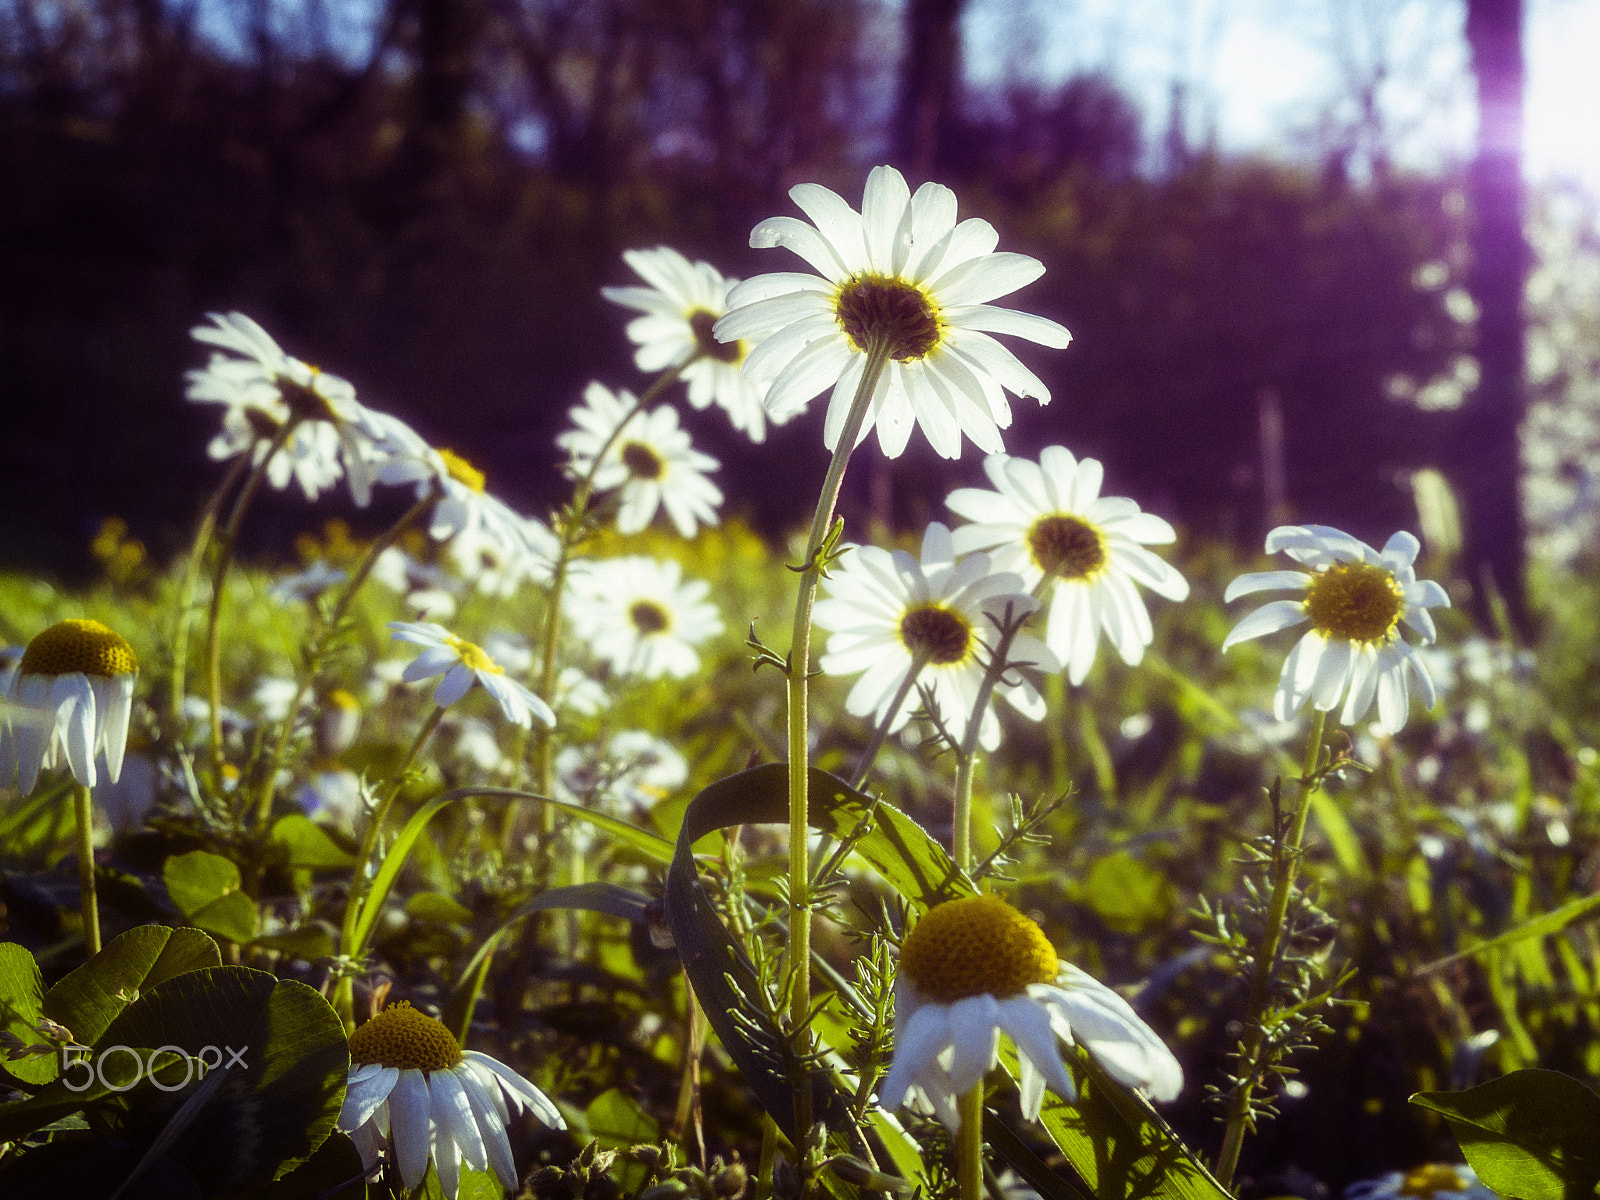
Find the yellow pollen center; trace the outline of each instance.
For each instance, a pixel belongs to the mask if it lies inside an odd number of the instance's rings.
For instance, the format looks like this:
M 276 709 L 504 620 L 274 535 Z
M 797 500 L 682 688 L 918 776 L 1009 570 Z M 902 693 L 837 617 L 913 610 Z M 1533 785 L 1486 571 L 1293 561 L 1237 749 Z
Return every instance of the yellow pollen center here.
M 620 448 L 619 457 L 634 478 L 649 480 L 659 480 L 665 473 L 666 464 L 659 454 L 651 447 L 644 443 L 636 441 L 629 441 Z
M 1083 579 L 1092 575 L 1105 565 L 1107 556 L 1104 538 L 1096 528 L 1079 518 L 1061 513 L 1056 513 L 1038 519 L 1027 532 L 1027 540 L 1035 564 L 1043 571 L 1064 579 Z
M 964 661 L 972 644 L 972 629 L 966 620 L 958 614 L 938 604 L 929 604 L 908 610 L 901 620 L 899 630 L 901 640 L 913 656 L 925 655 L 929 664 L 948 665 Z
M 100 676 L 131 675 L 138 671 L 137 659 L 130 645 L 119 635 L 101 623 L 92 620 L 68 619 L 51 626 L 36 636 L 27 647 L 20 665 L 20 674 L 56 676 L 78 672 Z
M 695 338 L 698 356 L 704 357 L 727 363 L 739 363 L 747 352 L 745 342 L 741 340 L 726 342 L 717 341 L 712 331 L 718 316 L 705 309 L 697 309 L 688 314 L 688 322 Z
M 465 459 L 448 449 L 440 447 L 437 451 L 443 461 L 450 478 L 462 484 L 474 492 L 482 493 L 485 489 L 485 474 Z
M 346 711 L 357 711 L 360 706 L 359 701 L 347 690 L 340 688 L 333 688 L 323 697 L 327 703 L 333 707 Z
M 456 651 L 462 664 L 473 670 L 499 675 L 504 674 L 504 669 L 490 656 L 477 645 L 452 636 L 448 642 Z
M 1429 1198 L 1439 1191 L 1458 1192 L 1466 1190 L 1467 1184 L 1457 1169 L 1453 1165 L 1442 1163 L 1429 1163 L 1413 1169 L 1405 1174 L 1398 1189 L 1398 1195 Z
M 1058 956 L 1038 925 L 996 895 L 981 895 L 944 903 L 930 909 L 906 937 L 901 948 L 899 969 L 923 996 L 944 1004 L 987 993 L 1000 999 L 1023 992 L 1029 985 L 1055 982 L 1059 967 Z
M 461 1049 L 455 1037 L 443 1023 L 413 1008 L 405 1000 L 390 1005 L 355 1031 L 349 1038 L 351 1061 L 359 1063 L 378 1063 L 387 1067 L 433 1071 L 447 1070 L 462 1062 Z
M 1338 562 L 1314 576 L 1302 606 L 1314 630 L 1326 637 L 1361 643 L 1374 643 L 1387 640 L 1394 631 L 1405 605 L 1404 593 L 1388 568 L 1363 562 L 1351 563 Z
M 864 353 L 873 337 L 886 339 L 890 358 L 901 362 L 925 357 L 941 341 L 942 325 L 937 306 L 923 289 L 900 279 L 874 275 L 857 275 L 840 287 L 835 304 L 835 317 L 855 350 Z
M 301 384 L 284 375 L 279 375 L 275 380 L 282 400 L 293 415 L 309 421 L 323 421 L 339 425 L 340 419 L 327 400 L 315 390 L 316 377 L 321 373 L 317 367 L 311 367 L 312 382 L 308 385 Z
M 632 604 L 629 609 L 629 617 L 636 628 L 644 635 L 662 633 L 670 627 L 670 617 L 666 610 L 660 605 L 648 600 L 640 600 Z

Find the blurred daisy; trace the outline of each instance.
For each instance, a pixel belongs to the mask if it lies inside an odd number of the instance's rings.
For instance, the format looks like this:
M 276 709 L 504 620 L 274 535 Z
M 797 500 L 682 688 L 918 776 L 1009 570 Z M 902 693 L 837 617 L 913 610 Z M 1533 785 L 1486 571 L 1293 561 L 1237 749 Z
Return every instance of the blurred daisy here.
M 352 384 L 287 354 L 261 326 L 243 313 L 207 314 L 211 324 L 193 327 L 191 337 L 227 353 L 214 353 L 206 368 L 187 372 L 189 400 L 223 404 L 232 416 L 231 432 L 225 419 L 226 444 L 246 448 L 240 437 L 247 430 L 259 454 L 288 420 L 298 417 L 304 424 L 292 436 L 323 448 L 331 431 L 356 504 L 364 506 L 370 501 L 375 446 L 383 439 L 374 415 L 357 401 Z
M 336 431 L 328 424 L 304 424 L 296 429 L 267 466 L 266 479 L 276 490 L 284 490 L 292 481 L 298 485 L 307 499 L 313 501 L 324 491 L 335 485 L 344 474 L 339 458 L 340 444 Z M 283 421 L 275 417 L 263 417 L 262 410 L 249 407 L 233 407 L 225 410 L 222 427 L 208 445 L 206 454 L 214 460 L 222 461 L 250 452 L 256 465 L 263 459 Z
M 723 624 L 714 605 L 705 600 L 711 587 L 704 580 L 683 581 L 680 563 L 638 556 L 595 561 L 574 578 L 564 598 L 564 610 L 576 633 L 587 642 L 592 652 L 620 675 L 687 677 L 699 669 L 700 659 L 694 647 L 722 631 Z
M 347 831 L 354 830 L 357 818 L 367 811 L 368 801 L 360 777 L 348 769 L 335 765 L 328 765 L 314 772 L 298 793 L 296 799 L 303 812 L 308 816 Z
M 1040 927 L 996 895 L 980 895 L 944 903 L 929 909 L 902 942 L 896 985 L 895 1050 L 890 1070 L 879 1091 L 880 1104 L 891 1111 L 917 1092 L 952 1133 L 960 1129 L 957 1099 L 980 1082 L 997 1061 L 1000 1033 L 1008 1035 L 1018 1049 L 1022 1114 L 1029 1122 L 1037 1119 L 1046 1087 L 1067 1102 L 1076 1100 L 1077 1088 L 1063 1061 L 1058 1041 L 1079 1042 L 1114 1079 L 1159 1101 L 1173 1100 L 1182 1089 L 1182 1069 L 1168 1048 L 1119 995 L 1074 966 L 1061 962 Z
M 1342 1200 L 1487 1200 L 1498 1200 L 1497 1193 L 1481 1182 L 1471 1166 L 1458 1163 L 1427 1163 L 1404 1172 L 1396 1171 L 1375 1178 L 1351 1183 L 1344 1191 Z
M 1435 703 L 1434 685 L 1419 655 L 1398 631 L 1402 621 L 1428 643 L 1437 637 L 1428 608 L 1451 604 L 1438 582 L 1416 579 L 1414 562 L 1421 543 L 1405 531 L 1394 533 L 1380 553 L 1365 543 L 1330 526 L 1280 526 L 1267 534 L 1266 552 L 1282 551 L 1310 570 L 1251 573 L 1236 578 L 1225 591 L 1226 601 L 1261 591 L 1292 590 L 1303 593 L 1301 599 L 1273 601 L 1245 617 L 1228 635 L 1221 648 L 1303 623 L 1311 626 L 1287 656 L 1274 699 L 1276 716 L 1284 720 L 1310 700 L 1316 709 L 1330 712 L 1344 700 L 1340 721 L 1347 727 L 1362 719 L 1377 698 L 1379 728 L 1390 735 L 1400 732 L 1408 716 L 1408 674 L 1414 676 L 1426 708 Z
M 556 758 L 558 782 L 566 794 L 560 798 L 594 805 L 617 816 L 634 817 L 640 809 L 648 809 L 680 788 L 688 778 L 688 763 L 673 745 L 642 730 L 623 730 L 610 737 L 603 752 L 587 751 L 579 747 L 565 747 Z
M 409 683 L 439 675 L 444 675 L 434 692 L 435 703 L 444 706 L 455 704 L 478 682 L 498 702 L 507 720 L 527 729 L 535 718 L 547 726 L 555 725 L 555 715 L 545 702 L 517 681 L 507 676 L 503 667 L 476 645 L 456 637 L 443 627 L 433 623 L 389 622 L 393 638 L 424 646 L 424 651 L 405 668 L 402 678 Z
M 382 1159 L 392 1163 L 408 1195 L 422 1184 L 431 1158 L 445 1197 L 455 1200 L 463 1162 L 475 1171 L 492 1171 L 505 1189 L 516 1189 L 519 1180 L 507 1135 L 512 1113 L 528 1109 L 543 1125 L 560 1130 L 567 1127 L 558 1109 L 543 1092 L 490 1056 L 462 1048 L 446 1025 L 400 1001 L 366 1022 L 349 1037 L 350 1064 L 346 1096 L 336 1124 L 351 1136 L 369 1173 Z
M 1038 279 L 1044 266 L 1024 254 L 994 252 L 999 235 L 981 218 L 956 222 L 956 197 L 949 188 L 926 182 L 913 197 L 898 170 L 880 165 L 869 174 L 859 215 L 833 191 L 812 183 L 795 186 L 789 194 L 814 224 L 783 215 L 760 222 L 750 235 L 753 247 L 785 246 L 806 260 L 823 278 L 792 272 L 761 275 L 738 285 L 728 295 L 730 310 L 713 328 L 720 340 L 764 338 L 745 358 L 744 371 L 759 383 L 770 381 L 764 404 L 775 421 L 790 417 L 826 387 L 833 389 L 825 426 L 825 445 L 835 448 L 864 368 L 868 344 L 877 337 L 886 340 L 889 359 L 861 428 L 861 438 L 876 423 L 881 450 L 890 458 L 904 451 L 914 421 L 944 458 L 959 458 L 963 434 L 988 453 L 1004 450 L 999 431 L 1012 421 L 1005 391 L 1049 402 L 1049 389 L 990 333 L 1010 334 L 1060 349 L 1071 340 L 1067 330 L 1053 321 L 986 303 Z
M 560 671 L 555 689 L 554 708 L 567 709 L 580 716 L 595 716 L 610 703 L 610 694 L 600 682 L 588 676 L 578 667 L 568 666 Z
M 1127 664 L 1137 664 L 1153 638 L 1152 625 L 1136 586 L 1140 584 L 1171 600 L 1184 600 L 1189 586 L 1177 570 L 1144 548 L 1144 544 L 1166 544 L 1176 539 L 1172 528 L 1164 519 L 1142 512 L 1132 499 L 1099 496 L 1104 471 L 1097 459 L 1078 460 L 1062 446 L 1045 447 L 1038 462 L 996 454 L 986 458 L 984 468 L 996 490 L 964 488 L 949 495 L 947 505 L 972 523 L 953 532 L 956 553 L 988 550 L 996 569 L 1019 572 L 1027 589 L 1036 588 L 1047 572 L 1052 578 L 1046 642 L 1067 668 L 1072 684 L 1081 684 L 1091 668 L 1102 630 Z
M 91 789 L 98 783 L 97 760 L 104 765 L 105 777 L 114 784 L 120 778 L 139 664 L 129 643 L 108 627 L 94 620 L 70 619 L 52 625 L 33 638 L 19 662 L 1 672 L 0 676 L 0 787 L 16 777 L 21 795 L 31 794 L 43 769 L 55 769 L 63 758 L 75 781 Z
M 605 298 L 645 314 L 628 323 L 626 334 L 638 347 L 634 360 L 640 371 L 657 372 L 675 364 L 686 364 L 680 374 L 687 386 L 689 403 L 699 410 L 713 403 L 726 410 L 735 426 L 757 443 L 764 441 L 766 417 L 762 401 L 764 389 L 739 369 L 752 344 L 744 339 L 721 343 L 711 333 L 716 320 L 727 312 L 727 294 L 739 280 L 726 277 L 705 261 L 690 262 L 676 250 L 663 246 L 650 250 L 624 251 L 623 259 L 650 287 L 602 287 Z
M 437 567 L 421 563 L 397 546 L 390 546 L 380 553 L 372 568 L 371 578 L 393 591 L 403 593 L 405 606 L 414 613 L 421 613 L 436 619 L 447 619 L 455 613 L 457 606 L 454 591 L 460 587 L 449 573 Z
M 889 732 L 898 731 L 922 702 L 915 689 L 902 687 L 917 658 L 924 662 L 916 680 L 931 689 L 942 721 L 960 738 L 971 717 L 997 634 L 995 619 L 1003 620 L 1008 606 L 1015 621 L 1037 608 L 1037 601 L 1025 594 L 1019 575 L 992 571 L 989 556 L 978 552 L 956 561 L 948 528 L 932 522 L 923 537 L 920 560 L 905 551 L 856 546 L 830 574 L 826 597 L 815 606 L 814 624 L 833 632 L 819 666 L 828 675 L 861 675 L 846 699 L 847 711 L 880 722 L 890 718 Z M 1046 706 L 1033 683 L 1018 671 L 1006 671 L 995 689 L 1031 720 L 1041 720 Z M 1050 671 L 1060 669 L 1052 653 L 1032 636 L 1018 633 L 1011 643 L 1009 661 Z M 991 705 L 983 713 L 979 743 L 989 751 L 999 745 L 1000 725 Z M 891 719 L 889 709 L 899 696 L 899 704 Z
M 719 467 L 718 461 L 692 448 L 689 434 L 679 427 L 676 409 L 664 404 L 648 414 L 638 411 L 636 399 L 627 390 L 614 394 L 597 382 L 585 389 L 585 404 L 569 410 L 576 428 L 558 436 L 557 445 L 571 454 L 569 469 L 576 478 L 588 475 L 602 449 L 605 454 L 593 478 L 597 490 L 620 488 L 619 532 L 629 534 L 641 531 L 653 520 L 659 508 L 664 507 L 681 536 L 692 537 L 698 524 L 714 525 L 723 494 L 704 474 Z
M 279 579 L 268 588 L 268 594 L 280 602 L 285 604 L 314 601 L 325 592 L 343 582 L 348 577 L 344 571 L 330 566 L 324 561 L 318 560 L 302 571 L 285 576 Z

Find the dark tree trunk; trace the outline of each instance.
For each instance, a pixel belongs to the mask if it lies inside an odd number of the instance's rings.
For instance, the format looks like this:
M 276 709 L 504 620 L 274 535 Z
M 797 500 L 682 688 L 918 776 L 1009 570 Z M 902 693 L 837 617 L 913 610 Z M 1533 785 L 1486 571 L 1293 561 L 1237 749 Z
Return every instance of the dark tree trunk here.
M 1476 353 L 1481 372 L 1479 387 L 1469 395 L 1461 412 L 1453 475 L 1464 509 L 1464 566 L 1474 589 L 1474 607 L 1480 619 L 1490 618 L 1493 592 L 1499 592 L 1515 625 L 1525 626 L 1524 533 L 1519 492 L 1519 428 L 1525 408 L 1523 295 L 1529 256 L 1523 230 L 1522 150 L 1524 74 L 1521 0 L 1467 0 L 1466 30 L 1477 82 L 1479 129 L 1476 154 L 1467 179 L 1472 263 L 1469 287 L 1478 308 Z
M 929 178 L 937 165 L 939 144 L 948 127 L 950 106 L 955 90 L 955 75 L 958 67 L 959 25 L 963 0 L 908 0 L 905 22 L 905 44 L 894 129 L 895 159 L 911 178 L 912 187 Z

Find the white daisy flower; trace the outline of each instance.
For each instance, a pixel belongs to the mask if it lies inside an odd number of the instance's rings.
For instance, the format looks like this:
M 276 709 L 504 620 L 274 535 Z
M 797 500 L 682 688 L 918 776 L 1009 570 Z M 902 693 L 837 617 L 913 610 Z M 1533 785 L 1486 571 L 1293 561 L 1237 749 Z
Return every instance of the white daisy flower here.
M 1431 677 L 1416 650 L 1399 634 L 1402 621 L 1426 643 L 1435 640 L 1436 630 L 1428 608 L 1451 605 L 1446 592 L 1436 581 L 1416 579 L 1414 564 L 1421 543 L 1405 531 L 1394 533 L 1380 553 L 1365 543 L 1331 526 L 1280 526 L 1267 534 L 1266 552 L 1283 551 L 1310 570 L 1251 573 L 1236 578 L 1225 591 L 1226 601 L 1261 591 L 1293 590 L 1305 593 L 1301 599 L 1273 601 L 1244 618 L 1228 635 L 1221 648 L 1307 622 L 1311 626 L 1286 658 L 1274 700 L 1276 717 L 1284 720 L 1310 700 L 1318 711 L 1331 711 L 1344 700 L 1340 721 L 1347 727 L 1362 719 L 1377 698 L 1379 728 L 1390 736 L 1402 730 L 1408 716 L 1408 673 L 1414 677 L 1426 708 L 1436 701 Z
M 1497 1193 L 1481 1182 L 1472 1167 L 1466 1164 L 1433 1162 L 1420 1165 L 1404 1172 L 1396 1171 L 1371 1179 L 1359 1181 L 1348 1185 L 1343 1194 L 1343 1200 L 1498 1200 Z
M 1040 927 L 996 895 L 980 895 L 936 905 L 910 930 L 902 944 L 897 978 L 895 1048 L 890 1070 L 879 1090 L 880 1105 L 892 1111 L 916 1091 L 952 1133 L 961 1128 L 957 1101 L 996 1065 L 1000 1033 L 1008 1035 L 1018 1048 L 1022 1114 L 1029 1121 L 1037 1120 L 1046 1088 L 1069 1102 L 1076 1099 L 1076 1089 L 1057 1042 L 1078 1043 L 1119 1083 L 1141 1089 L 1156 1101 L 1172 1101 L 1182 1089 L 1182 1068 L 1163 1042 L 1118 994 L 1074 966 L 1061 962 Z
M 631 556 L 591 562 L 584 571 L 574 576 L 564 598 L 564 611 L 575 632 L 587 642 L 593 654 L 621 675 L 688 677 L 699 669 L 700 659 L 694 647 L 722 631 L 723 624 L 714 605 L 705 600 L 711 588 L 705 580 L 682 581 L 682 568 L 676 561 Z
M 996 491 L 965 487 L 948 496 L 947 506 L 974 523 L 957 529 L 953 534 L 956 553 L 988 550 L 996 569 L 1018 572 L 1029 589 L 1036 588 L 1047 571 L 1052 575 L 1046 643 L 1066 666 L 1072 684 L 1081 684 L 1092 666 L 1102 630 L 1127 664 L 1137 664 L 1153 638 L 1152 625 L 1136 586 L 1140 584 L 1173 601 L 1186 599 L 1189 585 L 1177 570 L 1144 548 L 1144 544 L 1166 544 L 1176 540 L 1171 525 L 1124 497 L 1100 497 L 1103 466 L 1095 459 L 1078 460 L 1061 445 L 1044 448 L 1038 462 L 1001 455 L 990 455 L 983 465 Z
M 1012 422 L 1005 391 L 1049 402 L 1047 387 L 990 333 L 1010 334 L 1060 349 L 1071 340 L 1067 330 L 1053 321 L 986 303 L 1038 279 L 1044 266 L 1024 254 L 994 252 L 999 235 L 981 218 L 956 222 L 956 197 L 949 188 L 926 182 L 913 197 L 898 170 L 880 165 L 868 176 L 860 215 L 831 190 L 815 184 L 798 184 L 789 194 L 815 225 L 784 215 L 758 223 L 751 235 L 752 247 L 785 246 L 805 259 L 823 278 L 790 272 L 762 275 L 740 284 L 729 295 L 730 311 L 713 329 L 722 341 L 765 337 L 746 357 L 743 370 L 759 382 L 771 381 L 764 404 L 775 421 L 793 415 L 827 386 L 833 389 L 825 426 L 825 444 L 835 449 L 865 365 L 868 343 L 875 338 L 886 339 L 889 359 L 861 428 L 861 439 L 876 422 L 881 451 L 892 458 L 903 452 L 914 420 L 941 456 L 959 458 L 963 433 L 985 452 L 1003 451 L 999 430 Z
M 680 788 L 688 778 L 688 763 L 672 744 L 641 730 L 623 730 L 610 737 L 603 752 L 568 746 L 556 758 L 557 783 L 565 794 L 559 798 L 579 803 L 592 803 L 616 816 L 633 817 L 638 809 L 648 809 Z
M 136 656 L 126 639 L 94 620 L 68 619 L 52 625 L 33 638 L 20 661 L 0 674 L 0 787 L 16 778 L 21 795 L 32 793 L 42 769 L 55 769 L 63 758 L 75 781 L 91 789 L 98 781 L 97 761 L 103 765 L 106 779 L 115 784 L 121 775 L 138 667 Z
M 652 521 L 659 508 L 664 507 L 681 536 L 692 537 L 698 524 L 714 525 L 723 494 L 704 474 L 719 467 L 717 460 L 693 449 L 688 432 L 679 428 L 677 410 L 666 404 L 646 413 L 636 411 L 636 398 L 625 390 L 615 394 L 599 383 L 591 383 L 585 391 L 585 404 L 569 410 L 576 427 L 557 436 L 557 445 L 571 454 L 569 471 L 577 478 L 588 474 L 600 452 L 605 454 L 593 477 L 597 490 L 620 488 L 619 533 L 638 533 Z
M 544 701 L 520 683 L 506 675 L 504 668 L 479 647 L 453 635 L 445 628 L 433 623 L 389 622 L 393 638 L 424 646 L 424 651 L 405 668 L 402 678 L 409 683 L 439 675 L 444 675 L 434 692 L 435 703 L 445 706 L 452 705 L 463 697 L 475 682 L 482 685 L 499 704 L 507 720 L 527 729 L 535 717 L 548 727 L 555 724 L 555 715 Z
M 258 445 L 264 454 L 266 444 L 291 417 L 300 417 L 305 424 L 292 437 L 325 449 L 329 430 L 339 445 L 339 456 L 356 503 L 364 507 L 370 500 L 374 451 L 383 434 L 372 413 L 357 402 L 352 384 L 287 354 L 261 326 L 243 313 L 207 314 L 212 324 L 193 327 L 190 336 L 228 353 L 214 354 L 205 368 L 188 372 L 188 398 L 198 402 L 223 404 L 227 411 L 222 448 Z M 309 498 L 315 498 L 306 478 L 327 478 L 327 459 L 301 480 Z M 285 486 L 289 467 L 268 467 L 275 486 Z M 213 457 L 220 444 L 213 442 Z
M 332 567 L 320 558 L 304 570 L 280 578 L 267 589 L 270 596 L 281 603 L 287 604 L 313 601 L 328 590 L 344 582 L 348 575 L 343 570 Z
M 422 1183 L 431 1159 L 447 1200 L 456 1198 L 462 1162 L 477 1171 L 492 1171 L 505 1189 L 516 1189 L 519 1179 L 507 1135 L 512 1113 L 527 1110 L 544 1125 L 561 1130 L 567 1127 L 558 1109 L 543 1092 L 491 1056 L 462 1048 L 446 1026 L 403 1002 L 392 1004 L 349 1036 L 351 1060 L 345 1101 L 336 1124 L 350 1134 L 369 1173 L 382 1159 L 392 1163 L 408 1195 Z
M 348 831 L 354 830 L 357 820 L 367 809 L 367 798 L 360 777 L 347 768 L 331 765 L 314 772 L 310 778 L 299 790 L 295 800 L 306 815 Z
M 334 486 L 343 475 L 338 434 L 332 426 L 324 423 L 310 423 L 297 428 L 267 466 L 266 479 L 273 488 L 283 491 L 292 481 L 298 485 L 308 500 L 314 501 L 324 491 Z M 277 419 L 261 420 L 261 410 L 250 407 L 230 407 L 224 411 L 223 426 L 208 445 L 206 454 L 214 460 L 223 461 L 247 452 L 251 453 L 253 466 L 261 462 L 282 422 Z
M 554 706 L 581 716 L 594 716 L 601 712 L 610 702 L 610 694 L 600 682 L 590 677 L 577 667 L 569 666 L 561 669 L 556 684 Z
M 996 620 L 1004 620 L 1008 605 L 1014 622 L 1038 607 L 1015 573 L 991 571 L 989 555 L 978 553 L 956 560 L 949 529 L 935 521 L 924 534 L 920 561 L 905 551 L 855 546 L 826 581 L 827 597 L 815 605 L 815 626 L 833 631 L 819 665 L 829 675 L 861 675 L 846 699 L 847 712 L 882 722 L 898 695 L 901 701 L 889 725 L 890 734 L 900 729 L 922 702 L 915 688 L 900 691 L 916 657 L 925 659 L 917 681 L 931 688 L 943 723 L 959 738 L 968 726 L 998 633 Z M 1016 670 L 1004 673 L 995 690 L 1035 722 L 1043 717 L 1045 704 L 1033 682 Z M 1060 668 L 1049 649 L 1023 632 L 1012 640 L 1009 661 L 1050 671 Z M 1000 724 L 992 706 L 986 706 L 980 729 L 980 745 L 991 751 L 1000 743 Z
M 605 298 L 646 314 L 631 321 L 625 332 L 638 346 L 634 360 L 640 371 L 657 372 L 675 364 L 687 363 L 680 374 L 688 389 L 688 401 L 698 410 L 714 403 L 728 412 L 734 426 L 758 443 L 765 440 L 764 388 L 739 369 L 754 342 L 747 340 L 720 342 L 711 334 L 714 323 L 728 311 L 727 294 L 740 281 L 726 277 L 705 261 L 690 262 L 677 251 L 663 245 L 652 250 L 629 250 L 622 257 L 651 287 L 602 287 Z

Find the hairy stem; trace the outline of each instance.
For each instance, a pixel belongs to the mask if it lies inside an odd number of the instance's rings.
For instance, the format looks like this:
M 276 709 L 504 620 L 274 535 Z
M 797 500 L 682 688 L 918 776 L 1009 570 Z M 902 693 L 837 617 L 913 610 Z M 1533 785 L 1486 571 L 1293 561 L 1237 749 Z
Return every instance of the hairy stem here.
M 172 670 L 169 700 L 169 721 L 174 738 L 182 727 L 188 657 L 188 635 L 195 588 L 198 582 L 205 551 L 209 544 L 224 500 L 250 466 L 250 455 L 242 454 L 237 456 L 204 507 L 188 559 L 179 592 L 172 637 Z
M 89 787 L 74 783 L 74 810 L 76 826 L 76 848 L 80 881 L 80 901 L 84 938 L 88 957 L 92 957 L 100 952 L 101 946 L 95 876 L 95 864 L 93 840 L 93 815 Z
M 1251 1125 L 1250 1104 L 1266 1036 L 1262 1023 L 1272 981 L 1310 809 L 1310 799 L 1317 786 L 1317 776 L 1327 713 L 1313 708 L 1312 724 L 1306 747 L 1298 805 L 1292 817 L 1288 836 L 1275 849 L 1273 866 L 1274 882 L 1269 909 L 1255 958 L 1245 1019 L 1245 1043 L 1240 1065 L 1244 1073 L 1230 1105 L 1215 1177 L 1225 1187 L 1230 1186 L 1237 1166 L 1247 1128 Z
M 875 729 L 871 739 L 862 754 L 850 781 L 850 788 L 859 789 L 866 777 L 892 726 L 899 711 L 922 669 L 927 665 L 930 653 L 926 650 L 920 650 L 915 653 L 910 667 L 903 678 L 882 719 Z

